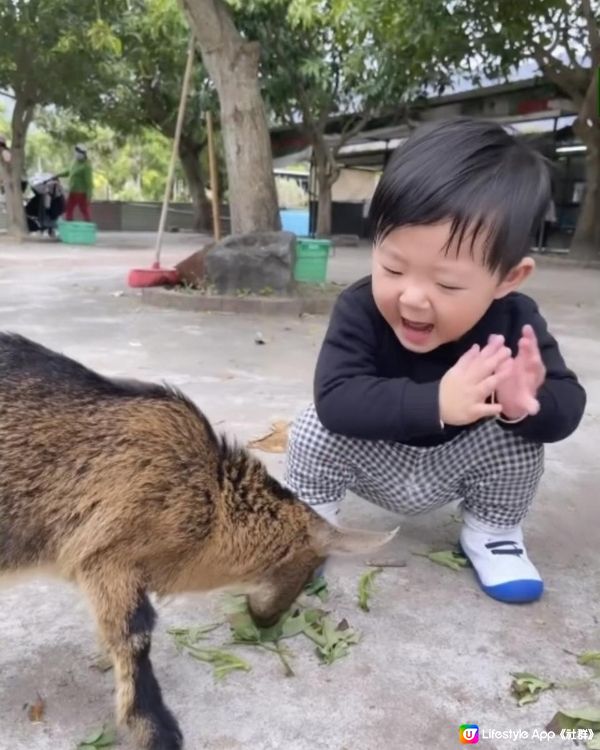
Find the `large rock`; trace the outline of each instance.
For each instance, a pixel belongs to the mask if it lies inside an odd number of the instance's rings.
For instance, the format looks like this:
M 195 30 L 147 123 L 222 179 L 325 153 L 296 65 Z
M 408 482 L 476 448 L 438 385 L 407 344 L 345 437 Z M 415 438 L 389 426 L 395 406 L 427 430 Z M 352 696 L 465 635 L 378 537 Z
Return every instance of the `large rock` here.
M 194 253 L 176 265 L 175 267 L 179 274 L 179 277 L 182 283 L 186 283 L 192 286 L 202 286 L 206 276 L 205 261 L 206 254 L 214 247 L 214 243 L 212 242 Z
M 277 294 L 289 294 L 294 290 L 295 234 L 285 232 L 258 232 L 241 235 L 232 235 L 212 247 L 204 259 L 207 280 L 221 294 L 236 294 L 242 292 L 258 294 L 264 294 L 268 291 Z

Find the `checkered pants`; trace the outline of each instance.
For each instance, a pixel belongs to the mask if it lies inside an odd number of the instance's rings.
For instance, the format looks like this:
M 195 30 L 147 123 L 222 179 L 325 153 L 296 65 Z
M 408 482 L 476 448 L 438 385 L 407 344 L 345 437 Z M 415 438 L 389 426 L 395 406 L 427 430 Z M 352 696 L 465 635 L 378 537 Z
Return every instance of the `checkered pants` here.
M 489 420 L 443 444 L 431 447 L 417 447 L 393 442 L 356 439 L 334 434 L 323 428 L 312 404 L 295 422 L 290 433 L 285 483 L 303 500 L 311 505 L 340 501 L 348 490 L 373 503 L 389 510 L 404 514 L 415 514 L 431 510 L 462 498 L 464 507 L 480 520 L 497 527 L 508 527 L 518 524 L 526 514 L 536 492 L 543 470 L 544 446 L 526 440 L 499 426 L 495 420 Z

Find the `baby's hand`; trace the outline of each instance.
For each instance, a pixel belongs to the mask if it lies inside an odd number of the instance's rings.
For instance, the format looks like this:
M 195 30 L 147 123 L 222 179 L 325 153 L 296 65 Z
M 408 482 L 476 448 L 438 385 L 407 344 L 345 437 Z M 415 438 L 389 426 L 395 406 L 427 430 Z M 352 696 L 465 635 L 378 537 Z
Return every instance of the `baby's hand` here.
M 496 389 L 496 400 L 502 408 L 502 415 L 509 420 L 517 420 L 537 414 L 540 408 L 540 404 L 536 397 L 539 389 L 544 382 L 546 374 L 546 369 L 542 360 L 535 332 L 530 325 L 526 325 L 523 329 L 521 338 L 518 343 L 518 352 L 516 356 L 503 363 L 496 373 L 500 376 L 500 381 Z
M 506 375 L 501 370 L 510 359 L 512 351 L 504 345 L 503 336 L 493 336 L 486 347 L 482 349 L 476 344 L 464 354 L 452 368 L 448 370 L 440 382 L 439 397 L 440 418 L 446 425 L 466 425 L 487 417 L 499 416 L 503 407 L 497 403 L 490 403 L 489 399 L 498 389 L 502 380 Z

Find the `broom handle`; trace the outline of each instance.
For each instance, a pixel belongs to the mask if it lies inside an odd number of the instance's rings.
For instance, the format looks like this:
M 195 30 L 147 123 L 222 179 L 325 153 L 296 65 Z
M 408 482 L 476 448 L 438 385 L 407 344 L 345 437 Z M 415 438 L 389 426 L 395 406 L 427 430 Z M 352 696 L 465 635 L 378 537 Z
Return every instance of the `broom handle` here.
M 219 241 L 221 236 L 220 229 L 219 185 L 218 184 L 218 172 L 216 162 L 212 112 L 207 109 L 206 115 L 208 144 L 209 166 L 212 202 L 213 224 L 213 233 L 215 241 Z
M 168 205 L 172 187 L 176 161 L 182 129 L 187 99 L 189 91 L 195 55 L 195 41 L 192 33 L 189 42 L 187 59 L 180 99 L 172 151 L 160 219 L 156 243 L 155 254 L 155 263 L 158 265 L 160 261 L 160 256 L 164 231 L 168 210 Z

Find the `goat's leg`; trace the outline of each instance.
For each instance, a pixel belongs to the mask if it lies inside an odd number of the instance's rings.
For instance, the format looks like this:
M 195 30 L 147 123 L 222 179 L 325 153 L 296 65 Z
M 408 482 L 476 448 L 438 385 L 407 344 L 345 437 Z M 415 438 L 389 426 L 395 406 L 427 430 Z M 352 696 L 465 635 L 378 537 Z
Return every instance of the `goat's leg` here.
M 81 585 L 88 595 L 95 610 L 100 632 L 113 662 L 116 684 L 118 721 L 127 725 L 134 735 L 139 748 L 145 750 L 180 750 L 183 745 L 183 737 L 176 720 L 164 703 L 159 685 L 153 672 L 150 658 L 151 634 L 156 617 L 140 578 L 131 573 L 97 564 L 78 577 Z

